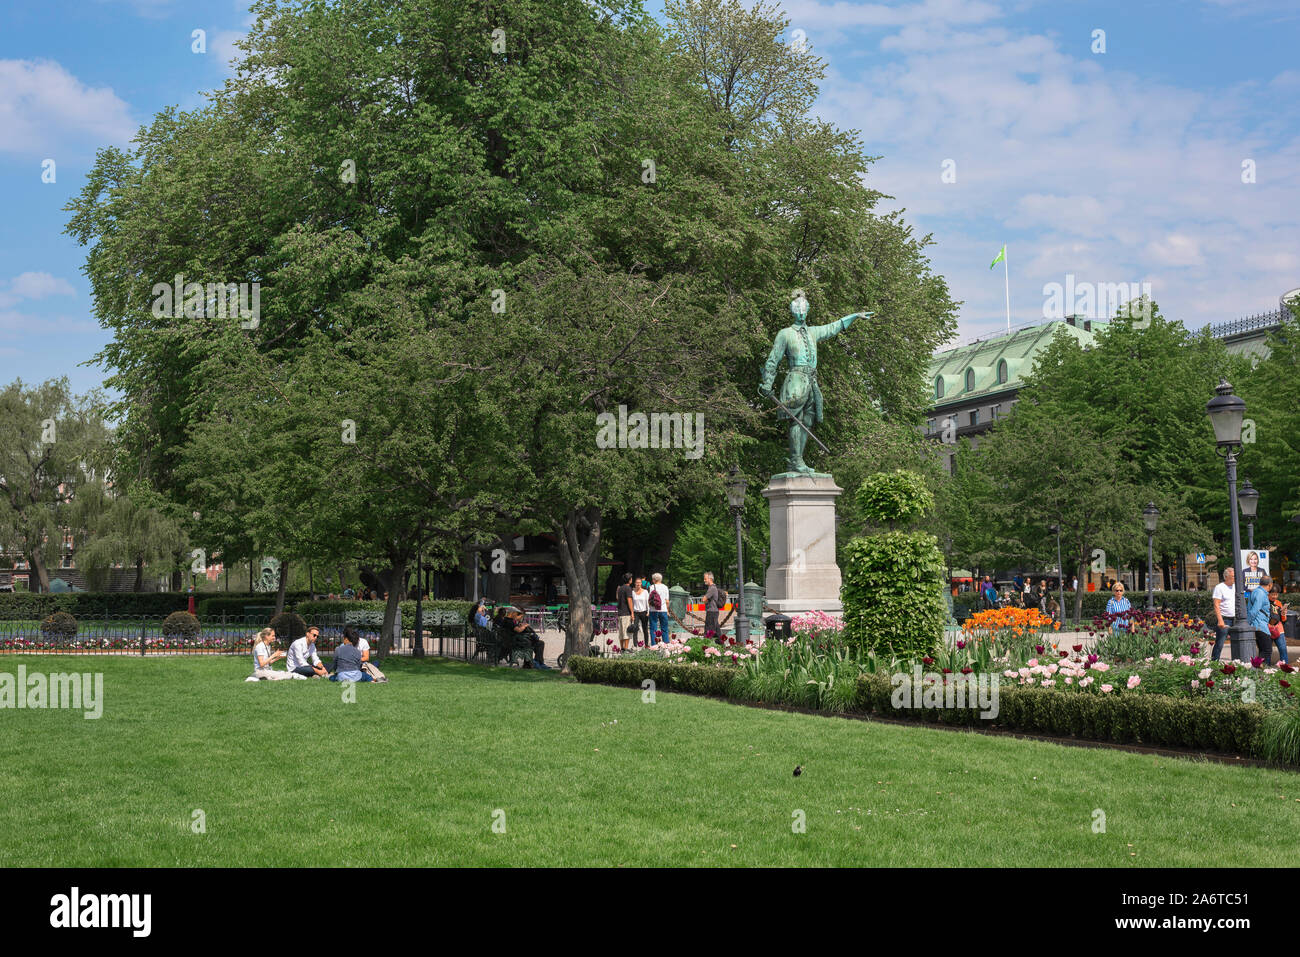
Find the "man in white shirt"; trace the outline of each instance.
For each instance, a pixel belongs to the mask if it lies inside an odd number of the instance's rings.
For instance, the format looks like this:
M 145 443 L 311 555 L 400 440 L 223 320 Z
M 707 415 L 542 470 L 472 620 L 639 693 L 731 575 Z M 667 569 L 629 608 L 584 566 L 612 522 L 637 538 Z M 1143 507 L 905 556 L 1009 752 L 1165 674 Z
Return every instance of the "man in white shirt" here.
M 1216 585 L 1212 593 L 1216 625 L 1216 638 L 1211 660 L 1215 661 L 1219 660 L 1227 636 L 1235 618 L 1235 570 L 1231 566 L 1224 570 L 1223 581 Z
M 286 664 L 287 669 L 290 673 L 299 674 L 305 677 L 327 677 L 328 673 L 318 655 L 315 643 L 320 631 L 314 626 L 308 629 L 305 636 L 294 641 L 289 647 Z

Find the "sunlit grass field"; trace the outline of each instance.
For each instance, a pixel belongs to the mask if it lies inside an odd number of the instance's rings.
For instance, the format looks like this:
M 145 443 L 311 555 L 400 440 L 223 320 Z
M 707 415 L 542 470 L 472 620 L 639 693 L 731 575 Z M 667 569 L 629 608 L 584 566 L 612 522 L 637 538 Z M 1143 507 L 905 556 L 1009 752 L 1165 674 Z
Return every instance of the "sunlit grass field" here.
M 554 673 L 497 669 L 439 660 L 387 660 L 388 684 L 345 687 L 325 681 L 245 682 L 247 659 L 10 656 L 0 660 L 0 672 L 100 671 L 104 676 L 104 716 L 86 721 L 81 711 L 0 709 L 0 863 L 6 866 L 721 865 L 1293 866 L 1300 857 L 1300 775 L 1281 771 L 757 709 L 662 691 L 648 704 L 639 690 L 577 684 Z

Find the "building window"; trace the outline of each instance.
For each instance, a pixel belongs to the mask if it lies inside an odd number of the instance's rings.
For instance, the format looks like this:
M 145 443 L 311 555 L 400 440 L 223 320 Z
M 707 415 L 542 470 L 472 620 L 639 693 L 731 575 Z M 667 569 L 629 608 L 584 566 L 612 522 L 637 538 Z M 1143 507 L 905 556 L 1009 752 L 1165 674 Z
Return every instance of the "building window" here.
M 965 375 L 965 387 L 966 391 L 973 391 L 975 383 L 975 378 L 973 370 L 968 368 Z
M 932 434 L 935 430 L 935 424 L 936 420 L 932 418 L 928 420 L 928 426 L 927 431 Z
M 994 404 L 991 409 L 991 418 L 995 421 L 1000 418 L 1001 404 Z
M 936 377 L 935 384 L 935 398 L 940 399 L 944 397 L 944 384 L 942 376 Z
M 973 426 L 978 425 L 979 421 L 979 413 L 978 409 L 970 411 L 969 417 L 970 425 Z
M 998 366 L 998 383 L 1006 383 L 1008 378 L 1007 371 L 1007 364 L 1005 360 L 1000 360 Z

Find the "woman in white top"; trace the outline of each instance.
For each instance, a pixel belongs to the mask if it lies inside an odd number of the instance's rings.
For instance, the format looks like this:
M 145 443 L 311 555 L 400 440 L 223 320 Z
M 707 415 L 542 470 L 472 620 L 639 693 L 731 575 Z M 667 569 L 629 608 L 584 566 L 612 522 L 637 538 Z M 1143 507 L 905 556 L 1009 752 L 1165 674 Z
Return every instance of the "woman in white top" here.
M 258 633 L 253 650 L 254 662 L 253 679 L 270 680 L 289 679 L 293 677 L 290 673 L 274 671 L 271 665 L 285 657 L 285 652 L 281 651 L 270 652 L 270 645 L 274 644 L 276 636 L 274 630 L 270 628 L 264 628 Z
M 636 642 L 638 646 L 649 644 L 649 590 L 645 588 L 642 580 L 638 578 L 634 584 L 632 598 L 635 626 L 638 632 Z

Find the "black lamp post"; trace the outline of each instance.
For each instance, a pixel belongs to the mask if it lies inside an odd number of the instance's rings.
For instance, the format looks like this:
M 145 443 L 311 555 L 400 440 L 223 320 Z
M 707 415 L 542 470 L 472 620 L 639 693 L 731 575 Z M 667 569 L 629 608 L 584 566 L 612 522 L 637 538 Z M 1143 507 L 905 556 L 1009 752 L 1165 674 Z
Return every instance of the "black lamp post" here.
M 1248 532 L 1248 549 L 1253 550 L 1254 546 L 1253 534 L 1254 530 L 1254 521 L 1257 515 L 1259 492 L 1253 486 L 1248 479 L 1244 479 L 1238 493 L 1238 499 L 1242 516 L 1246 520 Z
M 738 468 L 734 466 L 729 471 L 726 487 L 727 499 L 734 518 L 736 536 L 737 558 L 737 604 L 735 613 L 736 621 L 736 641 L 742 645 L 749 639 L 749 623 L 744 608 L 743 538 L 742 532 L 746 487 L 746 483 Z
M 1065 619 L 1065 610 L 1063 585 L 1064 573 L 1061 551 L 1060 530 L 1059 524 L 1054 524 L 1049 527 L 1049 531 L 1056 536 L 1058 557 L 1058 592 L 1060 608 L 1059 612 L 1062 625 Z
M 1157 527 L 1159 510 L 1153 502 L 1149 502 L 1142 512 L 1145 527 L 1148 534 L 1148 567 L 1147 571 L 1148 589 L 1147 611 L 1154 611 L 1153 588 L 1153 537 Z
M 1233 394 L 1231 385 L 1225 379 L 1221 379 L 1214 398 L 1207 403 L 1207 413 L 1214 429 L 1217 451 L 1224 457 L 1228 486 L 1232 552 L 1232 565 L 1235 574 L 1234 623 L 1230 631 L 1233 655 L 1239 660 L 1248 661 L 1256 655 L 1255 635 L 1245 614 L 1244 578 L 1240 564 L 1240 527 L 1238 514 L 1237 465 L 1236 452 L 1241 446 L 1241 431 L 1246 405 L 1243 399 Z

